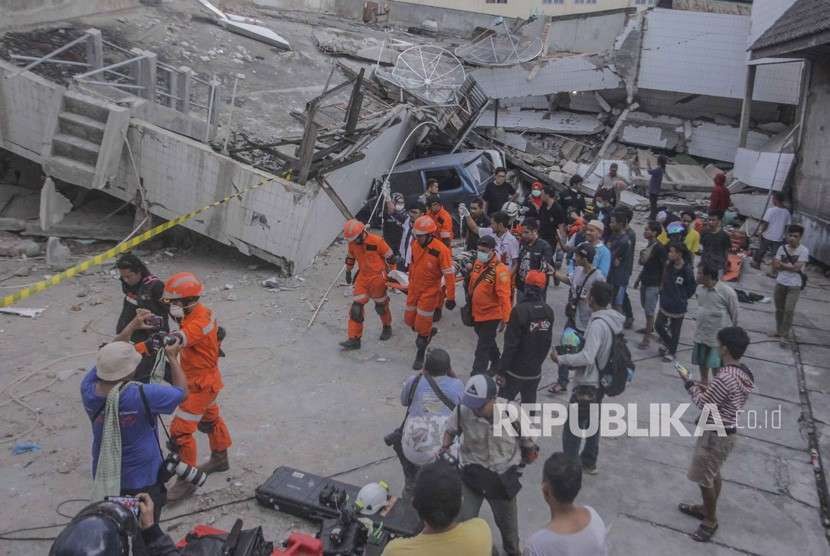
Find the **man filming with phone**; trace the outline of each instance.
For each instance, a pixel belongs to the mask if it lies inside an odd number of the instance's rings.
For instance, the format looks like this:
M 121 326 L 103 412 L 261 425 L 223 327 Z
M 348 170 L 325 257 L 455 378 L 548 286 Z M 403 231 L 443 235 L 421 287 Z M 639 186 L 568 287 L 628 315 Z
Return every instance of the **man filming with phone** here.
M 153 499 L 157 515 L 166 501 L 166 492 L 160 471 L 163 466 L 163 458 L 156 433 L 157 415 L 172 414 L 176 407 L 187 398 L 187 381 L 177 357 L 183 345 L 177 340 L 162 347 L 171 371 L 171 385 L 160 383 L 141 384 L 133 380 L 142 359 L 141 355 L 131 343 L 117 340 L 103 346 L 98 352 L 95 366 L 86 374 L 81 384 L 82 402 L 92 424 L 93 438 L 92 452 L 94 485 L 93 500 L 99 500 L 113 496 L 133 495 L 142 492 L 148 493 Z M 148 322 L 153 316 L 147 310 L 139 310 L 135 318 L 125 327 L 126 331 L 153 328 Z

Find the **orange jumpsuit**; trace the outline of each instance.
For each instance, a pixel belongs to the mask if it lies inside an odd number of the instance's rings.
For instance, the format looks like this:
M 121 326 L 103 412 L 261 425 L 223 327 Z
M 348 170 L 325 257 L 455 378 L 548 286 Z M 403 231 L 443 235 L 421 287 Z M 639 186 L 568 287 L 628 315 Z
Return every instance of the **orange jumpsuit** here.
M 415 239 L 412 243 L 412 261 L 409 271 L 409 284 L 404 315 L 406 324 L 414 329 L 419 336 L 429 337 L 431 333 L 434 311 L 440 307 L 442 292 L 441 278 L 444 278 L 447 298 L 455 301 L 455 273 L 450 248 L 441 242 L 431 238 L 430 242 L 424 247 Z
M 436 224 L 437 229 L 432 236 L 441 241 L 446 245 L 451 248 L 451 242 L 453 238 L 453 223 L 452 218 L 447 210 L 443 207 L 436 213 L 428 210 L 427 214 Z M 446 293 L 445 288 L 442 288 L 438 303 L 439 308 L 442 306 L 446 298 Z
M 364 307 L 371 298 L 384 326 L 390 326 L 392 321 L 386 284 L 386 273 L 391 264 L 394 253 L 385 241 L 380 237 L 374 234 L 367 233 L 364 241 L 361 245 L 354 242 L 348 243 L 348 253 L 345 261 L 347 270 L 351 271 L 357 262 L 359 270 L 353 289 L 353 304 L 349 314 L 348 329 L 348 338 L 353 339 L 360 339 L 363 331 Z
M 469 287 L 471 288 L 478 282 L 482 272 L 487 273 L 470 294 L 471 298 L 473 319 L 476 323 L 497 320 L 507 323 L 512 309 L 511 273 L 506 265 L 494 258 L 493 262 L 489 263 L 475 262 L 469 278 Z
M 453 238 L 453 223 L 452 218 L 447 210 L 443 207 L 437 212 L 428 211 L 427 214 L 436 224 L 437 228 L 433 235 L 436 238 L 443 242 L 449 247 L 450 243 Z
M 180 324 L 180 331 L 184 340 L 180 356 L 180 362 L 188 382 L 188 396 L 177 408 L 170 426 L 170 436 L 177 445 L 182 461 L 190 465 L 197 465 L 197 444 L 192 435 L 197 429 L 208 434 L 211 451 L 220 452 L 228 449 L 231 445 L 231 437 L 224 421 L 219 412 L 219 405 L 215 402 L 223 385 L 218 363 L 219 353 L 218 328 L 212 311 L 202 304 L 197 302 L 190 313 L 186 314 Z

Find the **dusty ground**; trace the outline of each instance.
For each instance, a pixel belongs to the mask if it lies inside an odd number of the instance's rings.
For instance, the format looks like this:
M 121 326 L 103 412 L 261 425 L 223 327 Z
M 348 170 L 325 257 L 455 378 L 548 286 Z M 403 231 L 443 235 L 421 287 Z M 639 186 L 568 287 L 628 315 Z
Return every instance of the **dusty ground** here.
M 342 264 L 343 246 L 336 244 L 301 278 L 286 279 L 280 292 L 266 290 L 258 284 L 272 272 L 227 250 L 157 251 L 145 254 L 152 270 L 163 277 L 180 270 L 196 271 L 209 285 L 205 300 L 229 331 L 222 367 L 226 388 L 221 397 L 222 409 L 233 436 L 230 472 L 211 477 L 199 496 L 164 512 L 164 527 L 177 539 L 198 522 L 229 528 L 238 515 L 249 525 L 262 524 L 269 539 L 282 540 L 293 527 L 313 531 L 313 525 L 245 501 L 279 464 L 323 474 L 343 473 L 342 478 L 356 484 L 385 478 L 397 490 L 403 485 L 399 465 L 381 439 L 403 416 L 398 400 L 400 384 L 410 373 L 414 337 L 401 326 L 402 297 L 393 295 L 395 337 L 385 345 L 376 341 L 379 327 L 370 311 L 363 351 L 344 355 L 335 344 L 344 337 L 348 288 L 336 286 L 314 327 L 305 329 L 315 303 Z M 713 544 L 702 548 L 685 535 L 695 524 L 674 509 L 678 500 L 694 500 L 697 488 L 684 477 L 694 441 L 687 438 L 647 439 L 624 438 L 602 440 L 599 476 L 586 478 L 580 500 L 594 506 L 609 526 L 612 554 L 827 554 L 809 455 L 797 421 L 800 409 L 793 352 L 765 338 L 772 322 L 771 304 L 741 305 L 741 320 L 754 338 L 746 360 L 755 373 L 758 385 L 748 407 L 760 411 L 782 408 L 781 430 L 744 430 L 726 468 L 720 529 Z M 41 414 L 33 431 L 33 415 L 5 397 L 0 403 L 0 498 L 0 522 L 6 530 L 66 522 L 59 514 L 74 515 L 90 490 L 89 424 L 79 404 L 80 370 L 92 364 L 95 348 L 109 337 L 122 303 L 118 283 L 104 266 L 99 272 L 56 286 L 22 304 L 47 310 L 36 320 L 0 315 L 0 394 L 14 380 L 34 371 L 32 379 L 10 389 Z M 638 361 L 637 379 L 618 400 L 625 402 L 684 402 L 687 397 L 670 366 L 660 362 L 653 352 L 634 351 Z M 799 306 L 798 335 L 807 344 L 826 344 L 830 307 L 826 301 L 827 281 L 814 276 Z M 822 431 L 830 420 L 828 347 L 801 345 L 812 405 Z M 453 311 L 443 321 L 435 344 L 449 348 L 458 374 L 467 377 L 472 360 L 473 335 Z M 538 487 L 542 465 L 529 467 L 519 497 L 522 538 L 546 523 L 547 515 Z M 0 541 L 0 554 L 45 554 L 50 543 Z M 744 289 L 768 293 L 772 280 L 751 271 L 742 279 Z M 34 281 L 49 271 L 40 260 L 29 277 L 13 277 L 0 284 L 8 294 L 12 286 Z M 41 452 L 12 456 L 9 447 L 18 439 L 39 443 Z M 564 287 L 548 292 L 561 329 Z M 542 457 L 561 448 L 558 430 L 554 437 L 541 440 Z M 19 260 L 0 260 L 0 278 L 27 264 Z M 59 528 L 30 531 L 18 536 L 52 537 Z M 683 344 L 689 344 L 695 323 L 686 321 Z M 554 367 L 547 363 L 543 385 L 554 381 Z M 643 316 L 635 299 L 639 326 Z

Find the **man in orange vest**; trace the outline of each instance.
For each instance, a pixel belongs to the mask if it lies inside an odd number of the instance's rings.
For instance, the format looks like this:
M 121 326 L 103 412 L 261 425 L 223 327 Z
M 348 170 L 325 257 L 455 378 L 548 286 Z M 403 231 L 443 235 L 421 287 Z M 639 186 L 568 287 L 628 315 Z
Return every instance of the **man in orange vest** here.
M 500 353 L 496 343 L 496 335 L 505 329 L 510 316 L 512 294 L 511 285 L 512 277 L 511 272 L 506 265 L 502 263 L 496 253 L 496 242 L 492 236 L 484 236 L 479 239 L 477 257 L 469 277 L 468 286 L 468 298 L 471 304 L 475 331 L 478 337 L 472 371 L 472 375 L 484 373 L 488 370 L 488 363 L 495 368 L 499 360 Z
M 179 330 L 171 334 L 178 335 L 183 346 L 180 355 L 180 362 L 187 380 L 188 394 L 184 402 L 177 407 L 170 428 L 171 440 L 176 446 L 182 461 L 192 466 L 197 463 L 197 445 L 192 433 L 198 430 L 208 435 L 211 452 L 210 459 L 198 468 L 205 473 L 227 471 L 229 467 L 227 450 L 231 445 L 231 438 L 216 401 L 223 384 L 218 364 L 220 353 L 219 329 L 212 311 L 198 301 L 204 290 L 202 283 L 192 273 L 183 272 L 173 275 L 165 284 L 163 298 L 170 306 L 170 315 L 179 325 Z M 178 478 L 168 493 L 168 500 L 174 502 L 194 494 L 196 486 L 191 483 Z
M 406 324 L 414 329 L 417 334 L 416 343 L 417 353 L 413 366 L 413 370 L 420 370 L 423 366 L 426 348 L 436 331 L 432 326 L 434 313 L 440 306 L 442 291 L 442 276 L 444 280 L 447 299 L 445 305 L 448 310 L 455 309 L 455 273 L 450 248 L 433 237 L 437 227 L 435 221 L 429 216 L 418 217 L 414 225 L 415 240 L 412 245 L 412 260 L 409 271 L 409 283 L 404 316 Z
M 346 260 L 346 282 L 350 285 L 353 281 L 352 271 L 356 262 L 359 268 L 354 280 L 353 301 L 349 312 L 348 331 L 348 339 L 340 344 L 344 350 L 353 350 L 360 349 L 364 318 L 364 308 L 370 298 L 374 301 L 376 312 L 380 317 L 383 327 L 379 340 L 384 341 L 391 337 L 391 314 L 386 285 L 386 274 L 389 269 L 394 269 L 394 252 L 382 238 L 365 230 L 365 224 L 353 218 L 344 224 L 344 238 L 349 242 Z
M 441 241 L 451 250 L 451 242 L 453 238 L 453 223 L 452 218 L 448 212 L 442 205 L 439 194 L 435 193 L 427 196 L 427 205 L 428 209 L 427 214 L 436 223 L 436 230 L 432 235 L 437 239 Z M 442 314 L 441 306 L 443 305 L 446 297 L 445 291 L 442 289 L 437 308 L 433 317 L 434 322 L 440 321 Z

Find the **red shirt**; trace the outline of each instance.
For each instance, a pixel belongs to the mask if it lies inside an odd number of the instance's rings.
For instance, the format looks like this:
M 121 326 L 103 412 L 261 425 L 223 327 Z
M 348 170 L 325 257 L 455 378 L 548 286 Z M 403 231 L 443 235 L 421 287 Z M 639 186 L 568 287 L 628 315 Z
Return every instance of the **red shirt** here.
M 712 191 L 710 198 L 709 210 L 710 212 L 715 211 L 725 212 L 728 208 L 730 204 L 730 195 L 729 191 L 726 187 L 715 185 Z

